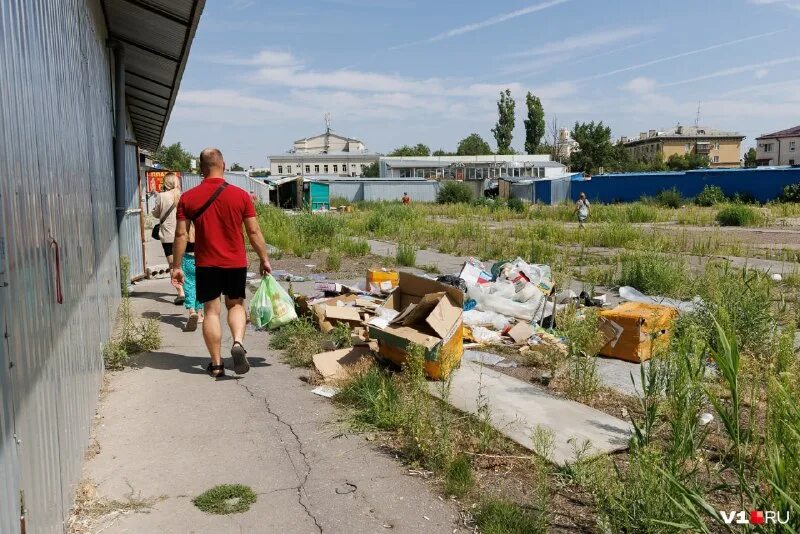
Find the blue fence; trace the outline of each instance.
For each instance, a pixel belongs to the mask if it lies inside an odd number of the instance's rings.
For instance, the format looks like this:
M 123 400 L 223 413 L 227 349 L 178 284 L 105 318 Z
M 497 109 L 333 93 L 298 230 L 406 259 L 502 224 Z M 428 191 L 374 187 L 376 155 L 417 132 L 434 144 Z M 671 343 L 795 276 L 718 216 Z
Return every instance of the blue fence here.
M 786 185 L 800 183 L 800 167 L 781 167 L 775 168 L 732 169 L 707 169 L 682 172 L 632 173 L 599 175 L 583 181 L 573 181 L 565 198 L 575 201 L 581 192 L 585 193 L 588 199 L 604 203 L 637 201 L 643 196 L 654 196 L 666 189 L 677 188 L 684 197 L 695 197 L 707 185 L 719 186 L 728 197 L 737 194 L 748 194 L 763 203 L 778 197 Z

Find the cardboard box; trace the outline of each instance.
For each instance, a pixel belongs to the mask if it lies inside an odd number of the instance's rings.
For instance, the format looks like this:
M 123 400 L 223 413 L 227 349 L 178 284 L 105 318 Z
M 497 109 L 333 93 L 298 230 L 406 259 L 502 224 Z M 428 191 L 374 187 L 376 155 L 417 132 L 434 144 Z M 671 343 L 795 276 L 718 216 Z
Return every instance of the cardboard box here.
M 600 312 L 601 317 L 613 323 L 605 325 L 605 335 L 616 337 L 609 341 L 600 351 L 601 355 L 638 363 L 650 359 L 654 351 L 664 347 L 668 344 L 673 322 L 679 313 L 676 309 L 664 306 L 634 302 L 626 302 L 613 309 Z M 616 335 L 621 326 L 622 332 Z
M 352 307 L 358 297 L 355 295 L 341 295 L 343 296 L 334 297 L 317 301 L 311 305 L 312 314 L 320 329 L 324 333 L 328 333 L 340 322 L 345 322 L 352 327 L 357 326 L 361 322 L 360 317 L 356 321 L 352 312 L 343 311 L 338 314 L 334 313 L 337 317 L 343 314 L 350 313 L 350 319 L 340 319 L 327 316 L 328 308 L 342 308 L 347 307 L 336 304 L 341 303 L 348 306 L 357 313 L 357 309 Z
M 398 279 L 398 287 L 381 306 L 401 312 L 383 328 L 370 324 L 369 329 L 370 337 L 379 341 L 379 355 L 399 365 L 407 359 L 409 348 L 415 344 L 425 348 L 425 371 L 431 378 L 440 379 L 446 378 L 445 372 L 456 367 L 463 354 L 462 316 L 464 295 L 459 289 L 405 272 L 400 272 Z M 442 366 L 442 358 L 447 358 L 447 365 Z
M 399 271 L 379 269 L 368 269 L 366 277 L 366 290 L 372 292 L 387 292 L 398 286 L 399 282 Z

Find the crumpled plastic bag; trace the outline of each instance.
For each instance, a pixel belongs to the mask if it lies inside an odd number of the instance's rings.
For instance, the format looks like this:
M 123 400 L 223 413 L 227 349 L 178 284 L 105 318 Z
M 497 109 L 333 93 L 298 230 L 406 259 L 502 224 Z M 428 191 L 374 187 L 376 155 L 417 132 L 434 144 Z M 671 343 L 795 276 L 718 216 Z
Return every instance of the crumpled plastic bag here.
M 275 329 L 297 319 L 294 302 L 290 295 L 284 289 L 271 275 L 267 275 L 261 280 L 266 282 L 266 291 L 272 306 L 272 317 L 268 324 L 268 329 Z
M 273 316 L 273 307 L 267 289 L 267 277 L 262 277 L 260 284 L 251 300 L 250 307 L 250 321 L 255 327 L 259 329 L 267 327 Z
M 512 300 L 514 293 L 512 283 L 510 295 L 507 288 L 503 287 L 498 291 L 491 291 L 492 288 L 488 288 L 481 286 L 471 286 L 468 290 L 468 297 L 474 299 L 477 303 L 476 309 L 485 312 L 495 312 L 502 315 L 519 319 L 529 322 L 538 321 L 553 314 L 554 309 L 552 304 L 545 299 L 543 294 L 540 299 L 534 298 L 526 302 L 516 302 Z

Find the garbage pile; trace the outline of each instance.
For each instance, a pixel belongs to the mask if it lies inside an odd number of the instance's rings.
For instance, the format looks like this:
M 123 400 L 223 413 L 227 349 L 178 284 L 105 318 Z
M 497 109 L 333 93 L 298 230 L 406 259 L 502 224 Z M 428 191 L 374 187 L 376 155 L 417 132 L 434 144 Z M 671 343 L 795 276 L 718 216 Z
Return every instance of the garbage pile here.
M 352 348 L 328 351 L 313 356 L 313 363 L 325 380 L 342 379 L 345 368 L 375 356 L 402 366 L 414 345 L 424 350 L 426 374 L 433 379 L 442 379 L 461 362 L 465 347 L 471 349 L 484 345 L 502 345 L 523 354 L 532 351 L 567 354 L 566 340 L 557 337 L 555 314 L 570 305 L 601 307 L 599 327 L 604 343 L 600 355 L 636 362 L 648 360 L 657 347 L 667 342 L 673 322 L 678 313 L 693 310 L 701 301 L 682 302 L 644 295 L 632 288 L 621 288 L 620 295 L 630 300 L 612 308 L 602 292 L 591 296 L 557 288 L 549 265 L 527 263 L 521 258 L 495 263 L 490 270 L 481 262 L 472 258 L 464 263 L 458 275 L 444 275 L 437 278 L 385 269 L 372 269 L 367 272 L 365 281 L 353 287 L 330 281 L 319 281 L 314 284 L 315 295 L 295 297 L 297 312 L 312 318 L 322 332 L 327 333 L 343 323 L 351 333 Z M 297 318 L 285 312 L 288 297 L 272 277 L 264 279 L 252 302 L 251 321 L 258 327 L 272 328 Z M 468 353 L 469 358 L 496 360 Z M 507 361 L 505 367 L 515 366 Z

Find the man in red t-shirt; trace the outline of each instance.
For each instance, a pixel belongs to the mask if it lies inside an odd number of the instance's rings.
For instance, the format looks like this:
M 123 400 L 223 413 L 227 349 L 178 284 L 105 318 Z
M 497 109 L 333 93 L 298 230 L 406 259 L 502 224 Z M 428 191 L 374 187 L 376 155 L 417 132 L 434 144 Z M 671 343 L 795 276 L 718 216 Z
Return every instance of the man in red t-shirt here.
M 261 275 L 270 273 L 272 269 L 267 253 L 265 241 L 257 221 L 253 203 L 248 193 L 240 188 L 227 184 L 224 179 L 225 161 L 217 148 L 206 148 L 200 154 L 200 168 L 204 178 L 200 185 L 182 194 L 177 209 L 177 226 L 173 248 L 172 278 L 175 283 L 184 283 L 184 274 L 181 267 L 188 240 L 188 221 L 193 221 L 195 232 L 195 251 L 197 300 L 204 304 L 203 336 L 211 358 L 207 371 L 213 377 L 225 376 L 221 356 L 220 295 L 224 293 L 229 325 L 233 339 L 231 353 L 234 363 L 234 371 L 238 374 L 245 374 L 250 369 L 243 343 L 247 319 L 244 304 L 247 268 L 248 264 L 242 228 L 243 223 L 252 247 L 259 256 Z

